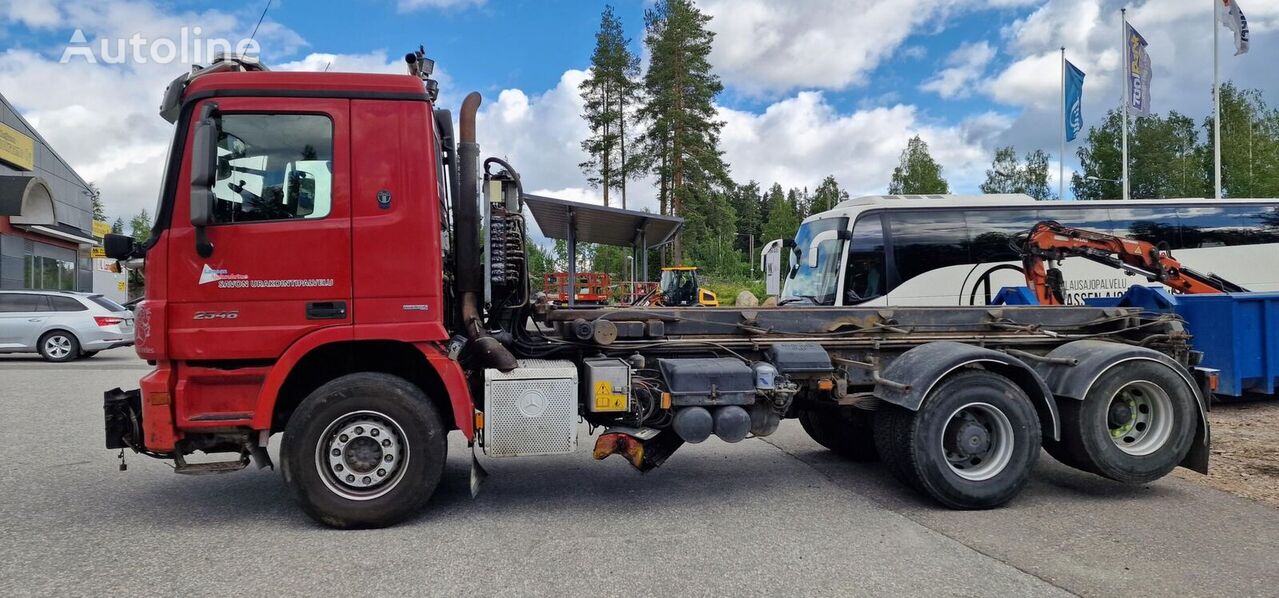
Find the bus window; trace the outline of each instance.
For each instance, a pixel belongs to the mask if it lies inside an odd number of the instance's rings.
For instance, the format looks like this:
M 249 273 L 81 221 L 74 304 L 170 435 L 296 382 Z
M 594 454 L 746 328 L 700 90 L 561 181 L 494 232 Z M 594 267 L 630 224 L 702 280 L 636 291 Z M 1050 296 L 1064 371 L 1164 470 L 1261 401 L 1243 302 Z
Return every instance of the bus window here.
M 1050 210 L 1046 209 L 1041 211 L 1040 220 L 1054 220 L 1066 226 L 1101 232 L 1109 234 L 1115 232 L 1109 211 L 1103 208 L 1084 208 L 1063 207 Z M 1126 234 L 1122 232 L 1118 234 Z
M 884 295 L 886 291 L 887 282 L 885 268 L 883 228 L 880 215 L 871 215 L 857 220 L 853 230 L 844 283 L 844 305 L 850 305 L 860 303 Z
M 1179 209 L 1184 247 L 1192 249 L 1244 245 L 1256 242 L 1250 238 L 1255 236 L 1251 228 L 1257 226 L 1258 209 L 1249 207 L 1224 207 L 1198 206 Z
M 927 211 L 923 212 L 902 212 L 890 215 L 889 220 L 893 239 L 894 261 L 899 283 L 904 283 L 921 274 L 950 266 L 970 264 L 969 239 L 963 211 Z
M 1279 206 L 1269 205 L 1256 205 L 1236 208 L 1242 218 L 1244 228 L 1251 232 L 1252 243 L 1259 244 L 1279 243 Z
M 972 241 L 972 258 L 975 263 L 986 263 L 1016 261 L 1021 259 L 1019 251 L 1012 246 L 1015 236 L 1026 232 L 1035 224 L 1042 220 L 1039 210 L 1027 209 L 1023 210 L 969 210 L 965 216 Z
M 1132 208 L 1111 208 L 1110 213 L 1114 228 L 1114 234 L 1154 244 L 1159 247 L 1162 243 L 1173 250 L 1184 247 L 1177 211 L 1171 207 L 1160 207 L 1145 206 Z

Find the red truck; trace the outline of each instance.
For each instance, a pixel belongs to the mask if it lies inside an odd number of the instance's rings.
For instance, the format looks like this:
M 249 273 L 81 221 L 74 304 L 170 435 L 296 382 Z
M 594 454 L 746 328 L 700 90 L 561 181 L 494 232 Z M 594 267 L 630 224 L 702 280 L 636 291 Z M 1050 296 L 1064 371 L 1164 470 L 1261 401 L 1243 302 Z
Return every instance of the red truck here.
M 596 430 L 594 457 L 619 454 L 641 471 L 658 466 L 683 444 L 769 435 L 784 418 L 796 418 L 816 442 L 850 459 L 882 459 L 897 477 L 951 509 L 992 508 L 1010 501 L 1025 484 L 1042 447 L 1069 465 L 1123 482 L 1146 483 L 1180 466 L 1206 471 L 1209 435 L 1204 397 L 1213 373 L 1200 367 L 1179 319 L 1130 309 L 1071 307 L 858 308 L 854 307 L 564 307 L 533 298 L 524 259 L 523 191 L 515 168 L 493 157 L 480 163 L 475 134 L 478 93 L 462 102 L 456 137 L 450 112 L 436 107 L 430 60 L 410 53 L 408 75 L 274 72 L 250 60 L 226 58 L 178 77 L 167 90 L 160 114 L 176 126 L 152 234 L 144 243 L 114 234 L 105 240 L 108 256 L 146 267 L 146 298 L 137 308 L 136 353 L 154 366 L 136 389 L 105 392 L 106 447 L 174 461 L 177 473 L 219 473 L 272 462 L 265 448 L 277 433 L 283 479 L 305 512 L 327 525 L 346 528 L 388 525 L 424 507 L 442 476 L 450 430 L 492 457 L 562 454 L 575 450 L 582 420 Z M 817 260 L 837 237 L 794 250 L 796 259 Z M 232 455 L 226 461 L 188 462 L 195 452 Z

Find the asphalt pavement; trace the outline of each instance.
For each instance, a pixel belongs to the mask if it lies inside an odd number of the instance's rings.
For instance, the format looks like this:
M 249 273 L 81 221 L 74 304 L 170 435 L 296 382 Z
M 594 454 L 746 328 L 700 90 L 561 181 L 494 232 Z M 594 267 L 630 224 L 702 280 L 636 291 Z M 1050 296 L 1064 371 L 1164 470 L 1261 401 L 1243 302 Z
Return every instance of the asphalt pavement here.
M 1125 486 L 1063 467 L 1044 454 L 1028 489 L 1008 507 L 982 513 L 940 509 L 899 484 L 878 464 L 850 464 L 823 450 L 788 420 L 775 436 L 729 444 L 716 440 L 682 448 L 663 468 L 641 476 L 617 456 L 596 464 L 584 428 L 577 454 L 483 461 L 491 474 L 476 500 L 468 492 L 469 452 L 460 435 L 453 433 L 444 483 L 422 515 L 390 529 L 346 532 L 319 527 L 292 505 L 277 471 L 251 469 L 221 476 L 174 476 L 166 463 L 130 454 L 128 472 L 118 471 L 116 454 L 102 448 L 101 391 L 116 386 L 132 388 L 147 367 L 124 348 L 71 364 L 48 364 L 28 357 L 0 356 L 0 425 L 4 425 L 0 492 L 0 595 L 293 595 L 440 594 L 498 596 L 547 595 L 959 595 L 970 596 L 1133 595 L 1275 595 L 1279 584 L 1279 510 L 1172 477 L 1144 486 Z

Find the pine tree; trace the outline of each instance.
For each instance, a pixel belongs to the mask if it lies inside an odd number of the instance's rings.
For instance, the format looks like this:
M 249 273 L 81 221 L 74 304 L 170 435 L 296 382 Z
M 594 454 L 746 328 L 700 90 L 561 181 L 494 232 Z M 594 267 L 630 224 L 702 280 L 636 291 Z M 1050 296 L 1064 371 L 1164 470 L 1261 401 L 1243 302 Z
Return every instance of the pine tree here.
M 899 164 L 893 171 L 888 190 L 889 195 L 920 194 L 949 194 L 949 187 L 942 175 L 942 167 L 931 157 L 927 144 L 917 135 L 908 141 L 907 148 L 902 152 Z
M 828 175 L 820 184 L 815 191 L 812 198 L 809 211 L 805 216 L 832 209 L 839 203 L 849 198 L 849 194 L 845 191 L 839 188 L 837 181 L 833 175 Z
M 698 212 L 711 197 L 713 187 L 726 187 L 728 182 L 727 170 L 718 147 L 719 133 L 723 123 L 717 120 L 713 101 L 723 87 L 708 61 L 714 35 L 707 27 L 710 18 L 695 7 L 690 0 L 658 0 L 654 7 L 645 12 L 646 30 L 645 43 L 650 55 L 650 66 L 644 78 L 645 103 L 638 112 L 647 125 L 647 130 L 640 139 L 647 161 L 658 180 L 658 195 L 662 213 L 681 216 Z M 671 248 L 678 261 L 683 255 L 682 240 L 677 238 Z
M 635 118 L 633 108 L 638 100 L 638 59 L 628 48 L 621 23 L 611 6 L 606 6 L 601 16 L 600 28 L 596 35 L 596 46 L 592 56 L 590 75 L 578 86 L 584 102 L 584 115 L 592 134 L 580 145 L 590 158 L 579 165 L 593 187 L 603 189 L 604 205 L 609 205 L 609 192 L 613 189 L 621 190 L 622 208 L 626 206 L 626 180 L 637 175 L 636 159 L 626 153 L 627 134 L 626 129 L 627 121 Z
M 736 244 L 739 250 L 746 250 L 750 248 L 752 239 L 757 247 L 761 241 L 762 224 L 761 203 L 761 191 L 757 181 L 751 180 L 747 184 L 735 186 L 730 197 L 730 205 L 735 214 L 736 220 L 736 231 L 738 236 Z M 747 259 L 755 259 L 749 255 Z
M 775 183 L 770 190 L 766 202 L 767 210 L 762 230 L 762 240 L 766 242 L 777 239 L 794 239 L 799 227 L 801 219 L 795 211 L 792 203 L 788 201 L 780 185 Z M 787 271 L 789 256 L 787 251 L 782 251 L 782 273 Z

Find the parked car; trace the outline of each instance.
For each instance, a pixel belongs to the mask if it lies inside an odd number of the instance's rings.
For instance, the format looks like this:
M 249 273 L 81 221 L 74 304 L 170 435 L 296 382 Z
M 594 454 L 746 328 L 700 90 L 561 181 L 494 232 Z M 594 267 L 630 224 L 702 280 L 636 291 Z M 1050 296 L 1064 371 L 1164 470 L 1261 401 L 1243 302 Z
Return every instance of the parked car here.
M 133 314 L 122 306 L 99 294 L 59 291 L 24 291 L 0 291 L 0 353 L 37 352 L 48 361 L 65 362 L 84 357 L 91 357 L 102 350 L 134 344 Z

